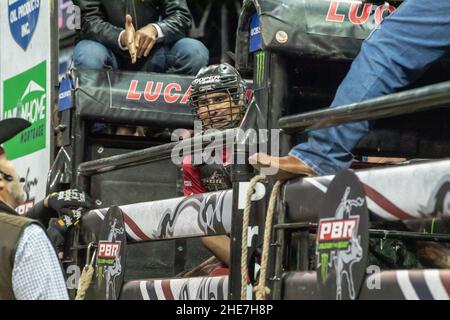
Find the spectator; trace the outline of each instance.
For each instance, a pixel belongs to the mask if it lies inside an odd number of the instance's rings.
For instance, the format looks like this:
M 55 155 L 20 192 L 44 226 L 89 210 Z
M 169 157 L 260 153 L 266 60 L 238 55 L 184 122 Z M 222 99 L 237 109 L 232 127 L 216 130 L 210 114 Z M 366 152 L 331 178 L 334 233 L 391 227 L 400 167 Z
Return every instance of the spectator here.
M 209 60 L 209 53 L 207 48 L 198 40 L 187 38 L 187 34 L 191 27 L 192 17 L 185 0 L 139 1 L 125 0 L 73 0 L 81 8 L 81 21 L 80 40 L 74 50 L 74 66 L 81 69 L 119 69 L 152 72 L 195 75 Z

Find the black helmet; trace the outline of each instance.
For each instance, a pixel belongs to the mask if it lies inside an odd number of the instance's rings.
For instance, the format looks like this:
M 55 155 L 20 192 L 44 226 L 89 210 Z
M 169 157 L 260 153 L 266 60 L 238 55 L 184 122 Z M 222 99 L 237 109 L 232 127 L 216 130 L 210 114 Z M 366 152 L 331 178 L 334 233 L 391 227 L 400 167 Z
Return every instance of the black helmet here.
M 239 124 L 246 110 L 246 85 L 242 78 L 235 68 L 225 62 L 224 64 L 212 65 L 201 69 L 193 81 L 191 85 L 190 103 L 192 107 L 192 110 L 197 119 L 201 120 L 206 127 L 220 129 L 233 128 Z M 226 107 L 222 106 L 226 102 L 229 102 Z M 221 93 L 225 94 L 220 98 Z M 219 97 L 215 100 L 214 97 Z

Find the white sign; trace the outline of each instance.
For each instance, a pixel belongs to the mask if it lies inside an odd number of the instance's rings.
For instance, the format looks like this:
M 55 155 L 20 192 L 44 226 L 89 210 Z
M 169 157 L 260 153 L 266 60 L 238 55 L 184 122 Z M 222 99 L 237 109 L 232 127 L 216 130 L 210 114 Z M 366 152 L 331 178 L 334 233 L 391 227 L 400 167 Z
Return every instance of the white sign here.
M 51 10 L 52 0 L 2 0 L 0 6 L 0 118 L 22 117 L 31 122 L 32 126 L 4 145 L 7 156 L 13 163 L 19 175 L 25 179 L 24 189 L 27 194 L 27 203 L 16 210 L 20 213 L 24 213 L 37 202 L 45 198 L 47 176 L 50 166 L 50 157 L 52 133 L 51 128 L 52 76 L 51 67 Z

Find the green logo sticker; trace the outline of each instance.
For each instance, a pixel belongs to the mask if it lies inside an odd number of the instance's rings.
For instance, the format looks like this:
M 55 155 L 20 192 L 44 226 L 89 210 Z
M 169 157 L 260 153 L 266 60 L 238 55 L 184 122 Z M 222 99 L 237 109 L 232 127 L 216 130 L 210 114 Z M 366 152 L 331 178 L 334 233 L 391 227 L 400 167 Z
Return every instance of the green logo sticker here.
M 4 80 L 3 93 L 4 99 L 3 104 L 4 105 L 2 119 L 20 117 L 32 122 L 32 126 L 11 140 L 4 144 L 9 159 L 13 160 L 30 154 L 46 148 L 46 131 L 47 101 L 46 97 L 47 89 L 46 61 L 45 61 L 31 69 L 5 81 Z

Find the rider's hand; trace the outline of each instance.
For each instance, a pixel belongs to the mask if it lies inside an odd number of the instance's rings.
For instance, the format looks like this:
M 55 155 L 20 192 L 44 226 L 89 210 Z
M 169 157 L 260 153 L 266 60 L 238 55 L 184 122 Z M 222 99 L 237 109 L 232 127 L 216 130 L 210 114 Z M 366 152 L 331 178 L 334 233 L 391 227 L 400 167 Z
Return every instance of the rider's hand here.
M 68 229 L 68 228 L 62 219 L 51 219 L 49 223 L 49 226 L 47 230 L 47 233 L 51 241 L 55 248 L 56 248 L 57 252 L 61 250 L 65 240 L 65 236 Z
M 135 38 L 135 42 L 137 49 L 137 58 L 147 57 L 156 43 L 158 38 L 158 32 L 153 24 L 149 24 L 136 32 Z
M 81 210 L 88 209 L 92 208 L 92 202 L 90 198 L 85 193 L 75 189 L 65 191 L 51 194 L 45 199 L 44 204 L 45 207 L 52 209 L 57 212 L 60 217 L 66 216 L 77 221 L 81 218 Z
M 136 34 L 135 27 L 134 27 L 132 18 L 130 15 L 126 15 L 125 21 L 125 31 L 121 35 L 120 41 L 123 47 L 127 47 L 128 48 L 131 59 L 132 64 L 135 64 L 137 60 L 137 48 L 135 40 Z

